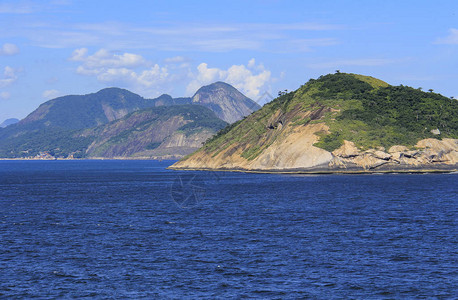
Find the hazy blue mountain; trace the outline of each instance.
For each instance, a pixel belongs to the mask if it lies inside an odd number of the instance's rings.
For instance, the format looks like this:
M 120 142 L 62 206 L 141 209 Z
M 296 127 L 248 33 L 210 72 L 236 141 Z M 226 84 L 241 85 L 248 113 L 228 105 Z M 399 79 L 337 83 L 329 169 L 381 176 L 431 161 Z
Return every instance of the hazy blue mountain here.
M 16 123 L 19 122 L 19 119 L 14 118 L 10 118 L 8 119 L 7 119 L 3 122 L 0 124 L 0 128 L 4 128 L 8 126 Z
M 63 157 L 73 154 L 79 157 L 88 155 L 131 156 L 151 137 L 146 135 L 154 135 L 154 129 L 165 132 L 160 121 L 181 120 L 174 125 L 170 124 L 169 133 L 173 135 L 174 126 L 180 124 L 180 128 L 188 123 L 200 124 L 203 129 L 192 136 L 193 142 L 189 138 L 189 131 L 181 138 L 181 150 L 176 149 L 168 152 L 176 154 L 187 153 L 190 148 L 197 149 L 196 145 L 204 141 L 224 126 L 225 122 L 215 118 L 221 116 L 230 121 L 243 117 L 259 106 L 228 84 L 219 82 L 200 89 L 192 98 L 173 98 L 166 94 L 154 99 L 146 99 L 125 89 L 115 88 L 107 88 L 95 93 L 84 95 L 72 95 L 55 98 L 42 104 L 24 119 L 14 124 L 0 130 L 0 157 L 26 157 L 33 156 L 42 151 L 47 151 L 56 156 Z M 143 112 L 141 116 L 150 116 L 151 120 L 143 119 L 145 127 L 149 121 L 155 124 L 139 135 L 143 135 L 139 141 L 138 129 L 126 127 L 136 119 L 138 115 L 130 115 L 127 121 L 115 122 L 134 112 L 143 110 L 148 108 L 163 108 L 162 112 L 171 118 L 167 119 L 158 118 L 154 113 Z M 122 126 L 124 139 L 117 139 L 115 150 L 103 151 L 99 148 L 111 145 L 115 136 L 105 136 L 105 140 L 98 139 L 96 132 L 101 133 L 113 126 Z M 174 110 L 165 108 L 179 106 L 178 112 L 181 117 L 172 117 Z M 95 134 L 81 135 L 82 131 L 91 128 Z M 133 150 L 129 147 L 133 145 L 132 139 L 139 143 L 138 147 Z M 144 154 L 149 155 L 158 154 L 158 150 Z M 127 145 L 118 144 L 121 140 L 126 141 Z M 193 120 L 189 119 L 187 115 L 195 116 Z M 94 147 L 94 141 L 98 146 Z M 153 141 L 157 143 L 162 141 Z
M 172 98 L 170 95 L 164 94 L 157 98 L 150 100 L 154 102 L 154 106 L 158 107 L 159 106 L 164 106 L 181 105 L 190 104 L 192 103 L 192 99 L 190 97 Z
M 17 124 L 19 126 L 33 125 L 33 128 L 57 127 L 65 129 L 78 129 L 91 127 L 103 124 L 120 118 L 133 111 L 155 105 L 152 101 L 146 99 L 125 89 L 113 88 L 106 88 L 98 92 L 85 95 L 72 95 L 60 97 L 50 100 L 40 105 L 38 108 Z

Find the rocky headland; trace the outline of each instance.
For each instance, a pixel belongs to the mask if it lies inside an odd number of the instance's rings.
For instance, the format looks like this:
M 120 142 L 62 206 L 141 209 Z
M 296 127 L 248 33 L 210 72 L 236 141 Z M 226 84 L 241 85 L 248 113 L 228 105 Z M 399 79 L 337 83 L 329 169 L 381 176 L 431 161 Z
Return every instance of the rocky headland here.
M 172 169 L 199 170 L 223 170 L 257 172 L 311 173 L 362 173 L 385 172 L 452 172 L 458 170 L 458 146 L 457 101 L 434 93 L 426 93 L 419 90 L 403 86 L 395 87 L 377 79 L 360 75 L 339 73 L 320 77 L 318 80 L 311 80 L 296 91 L 282 96 L 265 105 L 262 109 L 223 130 L 199 150 L 171 166 Z

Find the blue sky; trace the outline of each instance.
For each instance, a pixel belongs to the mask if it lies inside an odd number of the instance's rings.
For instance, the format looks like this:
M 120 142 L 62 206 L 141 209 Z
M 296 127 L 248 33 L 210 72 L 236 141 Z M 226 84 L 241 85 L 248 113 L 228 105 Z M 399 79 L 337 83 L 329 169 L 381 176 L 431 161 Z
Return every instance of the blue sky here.
M 273 0 L 255 1 L 104 1 L 68 0 L 16 1 L 0 0 L 0 122 L 9 117 L 23 118 L 45 101 L 63 95 L 92 93 L 106 87 L 116 86 L 128 89 L 145 97 L 156 97 L 165 92 L 175 97 L 190 96 L 201 86 L 220 80 L 228 82 L 256 101 L 265 91 L 275 96 L 279 90 L 294 90 L 309 79 L 338 70 L 374 76 L 394 85 L 400 84 L 431 89 L 446 96 L 458 97 L 458 1 L 454 0 L 340 1 L 277 1 Z

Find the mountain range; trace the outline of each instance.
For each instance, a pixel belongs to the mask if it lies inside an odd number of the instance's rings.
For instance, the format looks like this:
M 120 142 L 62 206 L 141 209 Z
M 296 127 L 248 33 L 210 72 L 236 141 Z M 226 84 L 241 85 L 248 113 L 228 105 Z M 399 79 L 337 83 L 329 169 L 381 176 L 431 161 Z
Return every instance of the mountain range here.
M 141 157 L 145 158 L 180 157 L 198 149 L 205 140 L 227 125 L 226 121 L 238 120 L 260 107 L 227 83 L 218 82 L 199 89 L 193 97 L 173 98 L 166 94 L 154 99 L 146 99 L 125 89 L 107 88 L 88 95 L 69 95 L 47 101 L 21 121 L 0 130 L 0 158 L 34 157 L 43 153 L 52 157 L 100 157 L 104 158 L 119 157 Z
M 199 150 L 171 166 L 172 169 L 229 170 L 260 172 L 371 172 L 456 171 L 458 166 L 458 101 L 432 92 L 426 92 L 402 85 L 394 86 L 373 77 L 338 72 L 310 80 L 295 91 L 283 94 L 244 119 L 232 124 L 221 131 L 211 139 Z

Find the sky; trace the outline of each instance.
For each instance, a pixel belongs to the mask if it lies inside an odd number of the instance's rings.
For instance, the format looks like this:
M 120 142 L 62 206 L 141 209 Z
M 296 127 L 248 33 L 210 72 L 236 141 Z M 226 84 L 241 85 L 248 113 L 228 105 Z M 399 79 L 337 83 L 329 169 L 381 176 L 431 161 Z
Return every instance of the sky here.
M 125 88 L 146 98 L 153 98 L 165 93 L 174 97 L 191 96 L 202 86 L 217 81 L 226 81 L 260 104 L 281 90 L 295 90 L 310 79 L 337 71 L 369 75 L 383 80 L 393 85 L 405 85 L 426 90 L 431 89 L 446 96 L 458 98 L 458 0 L 389 0 L 281 1 L 271 0 L 191 1 L 45 0 L 38 1 L 0 0 L 0 123 L 7 118 L 24 118 L 43 102 L 60 96 L 93 93 L 107 87 Z

